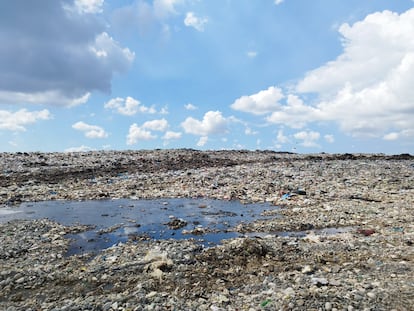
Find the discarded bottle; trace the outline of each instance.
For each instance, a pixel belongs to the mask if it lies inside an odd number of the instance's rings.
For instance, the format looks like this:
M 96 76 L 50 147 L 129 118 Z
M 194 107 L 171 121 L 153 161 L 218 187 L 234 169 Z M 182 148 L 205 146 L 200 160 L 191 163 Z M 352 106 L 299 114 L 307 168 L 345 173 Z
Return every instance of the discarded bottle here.
M 271 302 L 271 299 L 267 299 L 261 303 L 261 307 L 265 307 L 267 305 Z

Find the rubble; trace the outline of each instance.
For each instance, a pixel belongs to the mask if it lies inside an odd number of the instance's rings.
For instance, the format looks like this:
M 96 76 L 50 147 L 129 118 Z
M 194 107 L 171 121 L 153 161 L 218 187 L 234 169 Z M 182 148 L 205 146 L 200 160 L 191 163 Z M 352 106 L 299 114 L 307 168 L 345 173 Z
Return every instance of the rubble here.
M 56 200 L 90 200 L 114 198 L 156 198 L 199 197 L 246 202 L 269 202 L 279 209 L 271 218 L 238 225 L 233 230 L 245 233 L 245 237 L 226 240 L 220 245 L 207 248 L 192 240 L 150 240 L 132 239 L 103 250 L 95 256 L 89 253 L 65 257 L 70 242 L 65 236 L 88 229 L 81 226 L 65 226 L 49 220 L 17 220 L 0 224 L 0 309 L 7 310 L 276 310 L 411 310 L 414 299 L 414 157 L 406 154 L 393 156 L 377 154 L 323 154 L 303 155 L 265 151 L 227 151 L 156 150 L 144 151 L 65 153 L 0 153 L 0 203 L 9 210 L 21 202 Z M 170 225 L 180 231 L 181 220 L 172 218 Z M 201 205 L 194 205 L 195 209 L 206 209 Z

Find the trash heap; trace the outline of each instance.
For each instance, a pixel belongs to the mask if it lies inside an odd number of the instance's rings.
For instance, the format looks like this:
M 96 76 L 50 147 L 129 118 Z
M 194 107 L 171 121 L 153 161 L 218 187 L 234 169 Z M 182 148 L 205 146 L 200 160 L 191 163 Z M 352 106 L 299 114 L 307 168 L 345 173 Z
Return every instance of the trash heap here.
M 129 241 L 115 245 L 95 255 L 88 254 L 64 256 L 70 242 L 65 235 L 86 229 L 81 226 L 66 227 L 46 219 L 29 221 L 17 220 L 0 225 L 0 310 L 411 310 L 414 300 L 414 158 L 406 154 L 393 156 L 378 154 L 321 154 L 303 155 L 265 151 L 202 151 L 179 150 L 67 153 L 0 153 L 0 201 L 3 206 L 13 207 L 22 202 L 53 200 L 84 200 L 88 199 L 202 197 L 249 202 L 269 202 L 279 207 L 274 218 L 241 224 L 233 230 L 243 233 L 245 237 L 223 241 L 222 245 L 206 248 L 192 240 Z M 171 221 L 171 226 L 180 227 L 181 223 Z

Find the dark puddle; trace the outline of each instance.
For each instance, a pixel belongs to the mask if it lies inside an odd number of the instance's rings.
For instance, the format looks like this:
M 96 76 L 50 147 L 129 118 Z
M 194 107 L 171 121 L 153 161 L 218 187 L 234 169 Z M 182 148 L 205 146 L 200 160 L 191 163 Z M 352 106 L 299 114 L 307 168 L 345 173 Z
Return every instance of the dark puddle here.
M 207 246 L 219 244 L 221 240 L 236 237 L 240 235 L 230 229 L 243 222 L 247 223 L 260 219 L 269 219 L 276 216 L 261 216 L 263 212 L 277 209 L 277 207 L 265 203 L 249 204 L 242 204 L 237 201 L 226 201 L 207 199 L 180 199 L 134 200 L 73 201 L 50 201 L 31 203 L 24 203 L 16 208 L 0 208 L 0 223 L 15 219 L 34 219 L 47 218 L 67 226 L 76 225 L 89 225 L 91 229 L 80 233 L 67 235 L 72 241 L 67 255 L 79 254 L 89 252 L 95 253 L 119 242 L 124 242 L 129 240 L 168 239 L 185 239 L 194 238 Z

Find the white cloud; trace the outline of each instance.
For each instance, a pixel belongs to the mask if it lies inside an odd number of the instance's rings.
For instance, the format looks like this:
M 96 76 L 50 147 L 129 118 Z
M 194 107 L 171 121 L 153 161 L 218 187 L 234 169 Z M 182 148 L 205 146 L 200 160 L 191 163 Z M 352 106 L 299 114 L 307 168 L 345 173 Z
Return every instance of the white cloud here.
M 278 5 L 284 2 L 284 0 L 275 0 L 275 4 Z
M 86 152 L 96 150 L 92 148 L 84 145 L 82 145 L 78 147 L 71 147 L 64 150 L 64 152 Z
M 344 51 L 338 58 L 306 74 L 303 80 L 298 83 L 297 92 L 313 92 L 319 94 L 321 100 L 315 107 L 319 114 L 311 114 L 309 121 L 334 121 L 338 122 L 342 130 L 355 136 L 383 137 L 390 139 L 396 138 L 396 134 L 383 136 L 388 132 L 409 131 L 414 129 L 414 63 L 414 8 L 399 15 L 389 11 L 379 12 L 369 15 L 363 20 L 352 25 L 344 24 L 338 29 L 343 38 Z
M 72 129 L 78 130 L 84 132 L 85 137 L 90 138 L 104 138 L 108 137 L 108 135 L 102 127 L 94 125 L 90 125 L 82 121 L 80 121 L 72 125 Z
M 131 4 L 122 6 L 114 10 L 111 15 L 111 27 L 112 31 L 118 34 L 123 35 L 128 32 L 134 36 L 138 33 L 139 35 L 143 36 L 155 34 L 160 35 L 165 39 L 169 39 L 171 31 L 168 22 L 169 19 L 179 14 L 178 6 L 186 0 L 156 0 L 152 1 L 134 0 Z
M 118 97 L 114 98 L 107 102 L 104 106 L 107 109 L 113 109 L 119 113 L 120 114 L 130 116 L 134 115 L 138 112 L 144 113 L 148 113 L 152 114 L 157 112 L 156 111 L 153 107 L 148 107 L 143 105 L 137 100 L 131 97 L 127 97 L 126 99 Z
M 89 92 L 84 94 L 81 96 L 76 98 L 72 98 L 65 96 L 62 92 L 57 90 L 40 92 L 25 92 L 3 91 L 0 90 L 0 102 L 6 104 L 33 104 L 50 105 L 48 106 L 56 105 L 70 107 L 77 106 L 85 103 L 89 100 L 90 94 Z
M 297 89 L 301 92 L 321 92 L 336 93 L 343 88 L 346 82 L 350 82 L 353 88 L 359 90 L 375 85 L 387 78 L 391 71 L 398 67 L 406 55 L 412 53 L 413 45 L 413 39 L 410 34 L 414 31 L 414 8 L 401 15 L 388 11 L 380 12 L 368 15 L 365 19 L 354 24 L 355 25 L 344 24 L 339 27 L 339 31 L 343 39 L 343 43 L 344 51 L 336 60 L 328 62 L 327 64 L 308 73 L 302 81 L 298 84 Z
M 100 13 L 104 10 L 102 8 L 104 1 L 105 0 L 75 0 L 74 4 L 77 9 L 80 13 L 91 13 L 95 14 L 96 13 Z
M 35 123 L 40 120 L 48 120 L 52 118 L 52 116 L 49 111 L 45 109 L 40 111 L 28 111 L 25 109 L 21 109 L 15 112 L 12 112 L 4 110 L 0 110 L 0 130 L 19 131 L 27 131 L 25 126 L 31 124 Z
M 284 97 L 281 89 L 273 86 L 270 86 L 267 90 L 263 90 L 255 94 L 248 96 L 243 96 L 236 100 L 231 106 L 232 109 L 250 113 L 258 115 L 264 114 L 275 111 L 280 108 L 279 101 Z
M 335 141 L 334 136 L 330 134 L 326 134 L 325 136 L 324 134 L 324 138 L 326 142 L 330 143 L 334 143 Z
M 363 20 L 352 25 L 345 24 L 338 28 L 343 38 L 344 51 L 338 58 L 308 73 L 296 86 L 296 94 L 290 94 L 285 97 L 280 88 L 272 87 L 250 96 L 242 96 L 231 105 L 232 109 L 253 113 L 257 115 L 271 113 L 265 119 L 270 123 L 279 124 L 299 129 L 311 123 L 336 122 L 342 131 L 355 136 L 382 137 L 387 140 L 412 138 L 407 133 L 414 132 L 414 60 L 414 8 L 399 15 L 388 11 L 380 12 L 369 15 Z M 303 93 L 315 93 L 319 96 L 310 104 L 304 102 L 303 98 L 310 98 Z M 324 140 L 331 141 L 334 137 L 327 136 Z M 286 98 L 284 103 L 279 101 Z
M 116 65 L 116 68 L 120 69 L 129 66 L 135 58 L 135 53 L 127 48 L 121 48 L 117 42 L 104 31 L 96 36 L 94 44 L 90 46 L 91 50 L 95 52 L 95 53 L 98 58 L 102 58 L 106 61 Z M 115 70 L 118 71 L 118 69 Z
M 283 130 L 280 129 L 277 134 L 276 141 L 277 139 L 277 142 L 281 144 L 288 143 L 289 141 L 288 137 L 284 135 Z
M 277 124 L 283 124 L 288 126 L 292 128 L 300 128 L 304 127 L 308 123 L 320 119 L 319 115 L 320 113 L 318 110 L 310 106 L 305 105 L 301 99 L 297 96 L 291 94 L 287 96 L 286 105 L 280 106 L 278 110 L 274 112 L 269 116 L 265 119 L 269 122 Z
M 163 119 L 159 119 L 157 120 L 153 120 L 145 122 L 142 126 L 139 126 L 135 123 L 130 126 L 129 131 L 127 137 L 127 145 L 132 145 L 137 143 L 140 141 L 145 141 L 152 140 L 158 137 L 150 131 L 162 131 L 160 132 L 166 131 L 169 125 L 167 120 Z M 167 140 L 172 139 L 176 139 L 181 137 L 181 133 L 172 132 L 168 131 L 164 134 L 163 139 Z
M 175 6 L 183 1 L 181 0 L 154 0 L 153 5 L 154 13 L 158 18 L 163 19 L 169 17 L 169 16 L 177 14 L 177 12 Z
M 185 105 L 184 104 L 184 108 L 187 110 L 196 110 L 197 108 L 197 107 L 190 103 L 189 103 Z
M 111 99 L 103 106 L 107 109 L 115 109 L 119 114 L 131 116 L 136 114 L 138 111 L 138 107 L 140 104 L 140 102 L 130 97 L 128 97 L 125 99 L 119 97 Z
M 383 136 L 383 139 L 386 140 L 391 141 L 401 139 L 401 138 L 406 139 L 414 139 L 414 129 L 407 129 L 409 130 L 405 130 L 398 132 L 392 132 L 387 134 Z
M 68 10 L 68 1 L 43 1 L 41 5 L 31 1 L 25 3 L 23 8 L 19 1 L 2 2 L 2 12 L 13 15 L 13 18 L 2 19 L 0 30 L 1 41 L 8 43 L 0 45 L 0 93 L 3 103 L 16 103 L 20 99 L 25 103 L 44 104 L 60 106 L 71 106 L 85 102 L 90 92 L 95 91 L 109 92 L 111 88 L 111 81 L 114 74 L 125 72 L 130 66 L 134 58 L 134 53 L 123 47 L 105 32 L 106 26 L 103 20 L 92 14 L 82 14 L 76 10 Z M 83 0 L 76 3 L 85 10 L 99 10 L 99 1 Z
M 165 140 L 180 139 L 182 135 L 182 133 L 181 132 L 167 131 L 162 138 Z
M 169 106 L 164 106 L 164 108 L 163 106 L 159 112 L 159 114 L 163 115 L 167 115 L 169 114 L 168 107 Z M 155 109 L 154 110 L 155 112 Z
M 199 147 L 203 147 L 208 141 L 208 137 L 207 136 L 203 136 L 201 137 L 200 137 L 197 143 L 198 148 Z
M 197 17 L 193 12 L 187 12 L 186 16 L 184 20 L 184 24 L 189 27 L 193 27 L 195 29 L 201 32 L 204 31 L 204 27 L 205 25 L 208 21 L 208 19 L 206 18 Z
M 217 111 L 208 111 L 204 116 L 202 121 L 198 120 L 191 117 L 188 117 L 185 121 L 181 123 L 181 125 L 186 133 L 203 136 L 207 136 L 211 134 L 223 134 L 227 132 L 227 125 L 229 121 L 224 117 L 223 117 L 221 112 Z
M 256 57 L 258 53 L 255 51 L 249 51 L 245 54 L 250 58 L 255 58 Z
M 157 120 L 153 120 L 145 122 L 142 126 L 143 129 L 147 129 L 157 131 L 166 131 L 169 125 L 166 119 L 159 119 Z
M 158 136 L 153 135 L 150 131 L 146 130 L 134 123 L 130 126 L 129 131 L 127 137 L 127 145 L 133 145 L 140 141 L 146 141 L 155 139 Z
M 389 140 L 390 141 L 399 139 L 400 136 L 399 133 L 395 132 L 390 132 L 392 133 L 389 133 L 383 136 L 384 141 L 385 140 Z
M 301 145 L 305 147 L 319 147 L 319 146 L 316 142 L 318 141 L 320 137 L 320 133 L 313 131 L 302 131 L 294 134 L 294 138 L 295 138 L 302 141 Z
M 255 131 L 250 128 L 251 127 L 246 127 L 245 130 L 245 134 L 248 135 L 257 135 L 258 133 L 258 131 Z

